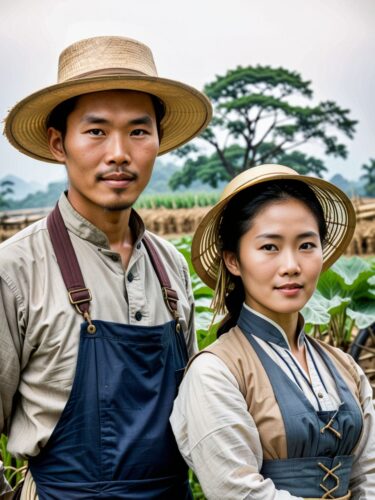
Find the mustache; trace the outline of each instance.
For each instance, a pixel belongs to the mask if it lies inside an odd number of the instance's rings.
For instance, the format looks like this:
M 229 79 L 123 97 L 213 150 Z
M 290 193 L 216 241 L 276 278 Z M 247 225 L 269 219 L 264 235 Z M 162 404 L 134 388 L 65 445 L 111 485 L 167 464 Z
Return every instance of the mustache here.
M 97 182 L 98 181 L 114 176 L 118 177 L 120 179 L 133 180 L 137 180 L 138 178 L 138 174 L 130 169 L 122 166 L 121 167 L 117 166 L 114 167 L 110 168 L 109 168 L 104 171 L 99 172 L 95 174 L 95 178 Z

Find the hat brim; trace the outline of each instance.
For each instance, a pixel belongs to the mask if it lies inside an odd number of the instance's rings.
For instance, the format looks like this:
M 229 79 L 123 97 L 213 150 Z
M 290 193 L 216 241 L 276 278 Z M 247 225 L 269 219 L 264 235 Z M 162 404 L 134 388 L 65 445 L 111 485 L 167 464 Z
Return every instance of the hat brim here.
M 73 97 L 95 92 L 113 90 L 129 90 L 143 92 L 154 95 L 164 102 L 165 114 L 160 125 L 163 132 L 158 155 L 166 153 L 184 144 L 200 133 L 208 124 L 212 116 L 212 107 L 206 96 L 192 87 L 176 81 L 162 78 L 134 75 L 129 76 L 106 76 L 74 80 L 51 86 L 34 93 L 21 101 L 10 111 L 6 119 L 4 133 L 12 145 L 21 152 L 33 158 L 43 161 L 54 163 L 58 163 L 52 155 L 48 146 L 46 123 L 48 116 L 57 105 Z
M 229 192 L 225 189 L 220 200 L 204 217 L 197 228 L 192 241 L 192 263 L 198 275 L 210 288 L 215 289 L 218 275 L 221 256 L 218 240 L 218 231 L 224 209 L 230 200 L 240 192 L 249 187 L 261 183 L 279 179 L 294 179 L 305 183 L 313 190 L 319 201 L 324 212 L 327 229 L 326 241 L 323 247 L 323 271 L 329 268 L 343 253 L 352 239 L 356 223 L 356 217 L 354 208 L 349 198 L 339 188 L 325 180 L 297 174 L 287 173 L 288 168 L 279 166 L 285 171 L 263 174 L 239 185 Z

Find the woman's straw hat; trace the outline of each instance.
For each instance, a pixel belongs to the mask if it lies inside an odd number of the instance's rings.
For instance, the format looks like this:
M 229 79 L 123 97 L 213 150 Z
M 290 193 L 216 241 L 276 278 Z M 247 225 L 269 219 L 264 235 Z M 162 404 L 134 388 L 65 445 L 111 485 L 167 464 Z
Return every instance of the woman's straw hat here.
M 270 164 L 250 168 L 237 176 L 227 185 L 222 194 L 219 201 L 205 216 L 199 225 L 194 235 L 192 243 L 192 262 L 197 273 L 208 286 L 217 290 L 221 287 L 219 281 L 226 281 L 223 270 L 218 232 L 224 209 L 232 198 L 241 191 L 252 186 L 269 181 L 279 179 L 294 179 L 306 183 L 314 192 L 322 207 L 327 227 L 326 241 L 323 248 L 323 271 L 332 265 L 345 250 L 353 235 L 356 222 L 355 211 L 349 198 L 336 186 L 322 179 L 301 175 L 291 168 L 279 165 Z M 224 289 L 220 292 L 221 298 L 215 302 L 222 306 Z
M 81 40 L 65 49 L 59 57 L 58 83 L 34 93 L 17 104 L 10 112 L 6 119 L 4 132 L 11 144 L 24 154 L 43 161 L 56 162 L 49 149 L 47 141 L 46 124 L 48 116 L 56 106 L 72 97 L 93 92 L 118 89 L 131 90 L 144 92 L 157 96 L 165 105 L 165 114 L 161 123 L 162 135 L 159 154 L 163 154 L 184 144 L 202 131 L 210 121 L 212 114 L 211 104 L 204 94 L 189 86 L 179 82 L 158 77 L 152 54 L 149 48 L 140 42 L 128 38 L 113 36 L 107 36 Z

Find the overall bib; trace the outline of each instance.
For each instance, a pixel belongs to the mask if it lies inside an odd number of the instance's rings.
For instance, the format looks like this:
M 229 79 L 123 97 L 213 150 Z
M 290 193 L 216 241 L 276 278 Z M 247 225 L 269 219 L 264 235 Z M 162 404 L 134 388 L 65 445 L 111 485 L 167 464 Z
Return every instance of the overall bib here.
M 172 407 L 187 359 L 187 351 L 183 333 L 176 318 L 164 324 L 150 327 L 121 324 L 104 321 L 91 321 L 88 311 L 91 294 L 84 286 L 76 258 L 71 255 L 73 250 L 67 231 L 62 243 L 62 218 L 56 207 L 48 225 L 60 268 L 72 302 L 85 319 L 81 326 L 76 372 L 70 396 L 56 427 L 46 445 L 37 456 L 30 459 L 29 465 L 40 500 L 101 499 L 151 500 L 155 499 L 191 499 L 186 466 L 178 450 L 169 422 Z M 178 297 L 175 291 L 170 288 L 165 292 L 165 280 L 169 280 L 154 247 L 148 238 L 143 239 L 159 279 L 163 280 L 167 306 L 176 314 Z M 67 251 L 66 235 L 71 245 Z M 68 258 L 61 257 L 61 253 L 67 254 Z
M 238 325 L 257 354 L 267 374 L 282 415 L 286 435 L 288 459 L 264 460 L 260 473 L 266 478 L 270 478 L 278 489 L 285 490 L 293 495 L 308 498 L 338 498 L 343 497 L 350 498 L 349 482 L 353 458 L 352 452 L 358 441 L 362 428 L 362 413 L 350 390 L 327 354 L 320 346 L 306 335 L 306 341 L 313 343 L 329 370 L 336 384 L 341 403 L 337 411 L 316 411 L 297 384 L 293 382 L 262 348 L 254 336 L 270 341 L 264 325 L 265 320 L 243 308 L 239 319 Z M 280 343 L 287 344 L 279 333 Z M 274 335 L 271 341 L 276 341 Z

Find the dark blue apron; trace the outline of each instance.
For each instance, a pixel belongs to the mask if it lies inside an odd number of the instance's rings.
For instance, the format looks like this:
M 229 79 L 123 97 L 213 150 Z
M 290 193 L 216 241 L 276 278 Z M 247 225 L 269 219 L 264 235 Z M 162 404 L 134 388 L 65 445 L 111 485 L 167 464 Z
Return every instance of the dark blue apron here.
M 148 327 L 89 320 L 82 323 L 76 372 L 70 396 L 57 425 L 46 445 L 37 456 L 30 459 L 29 464 L 40 500 L 105 499 L 149 500 L 154 499 L 191 499 L 186 466 L 178 450 L 169 422 L 169 417 L 187 359 L 187 351 L 183 333 L 174 320 L 162 325 Z
M 264 340 L 287 344 L 275 326 L 243 307 L 238 324 L 260 359 L 269 379 L 283 419 L 286 435 L 288 459 L 264 460 L 260 473 L 266 478 L 271 478 L 277 489 L 284 490 L 295 496 L 322 498 L 336 498 L 347 494 L 353 458 L 352 453 L 359 439 L 362 428 L 362 413 L 354 397 L 326 352 L 315 342 L 306 335 L 306 341 L 312 342 L 335 380 L 341 403 L 337 411 L 316 411 L 297 384 L 293 382 L 262 348 L 253 336 L 257 336 Z

